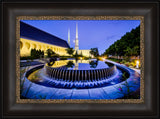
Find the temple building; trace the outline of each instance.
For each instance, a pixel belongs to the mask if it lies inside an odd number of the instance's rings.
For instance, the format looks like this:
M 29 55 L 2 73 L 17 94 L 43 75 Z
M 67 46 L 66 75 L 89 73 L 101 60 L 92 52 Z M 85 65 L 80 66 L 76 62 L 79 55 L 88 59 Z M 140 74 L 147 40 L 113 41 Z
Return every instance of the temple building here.
M 40 50 L 38 49 L 45 51 L 48 49 L 51 49 L 56 53 L 60 55 L 66 55 L 64 56 L 68 55 L 65 49 L 70 47 L 66 41 L 62 39 L 48 33 L 37 28 L 27 24 L 23 22 L 20 22 L 20 56 L 30 56 L 31 49 L 35 49 Z
M 90 50 L 79 49 L 79 45 L 78 32 L 78 24 L 76 24 L 76 33 L 75 46 L 75 52 L 76 52 L 80 55 L 87 56 L 85 57 L 90 57 L 91 56 L 90 51 Z
M 30 56 L 31 50 L 31 49 L 42 50 L 45 52 L 48 49 L 50 49 L 54 51 L 55 53 L 60 55 L 61 56 L 68 56 L 68 53 L 66 51 L 67 48 L 70 48 L 70 29 L 68 29 L 68 42 L 58 37 L 41 30 L 35 27 L 25 23 L 21 21 L 20 22 L 20 56 Z M 91 56 L 90 54 L 90 50 L 79 50 L 79 46 L 78 31 L 78 24 L 76 24 L 76 31 L 75 48 L 75 52 L 73 53 L 77 52 L 78 54 L 82 54 L 82 55 L 87 57 Z

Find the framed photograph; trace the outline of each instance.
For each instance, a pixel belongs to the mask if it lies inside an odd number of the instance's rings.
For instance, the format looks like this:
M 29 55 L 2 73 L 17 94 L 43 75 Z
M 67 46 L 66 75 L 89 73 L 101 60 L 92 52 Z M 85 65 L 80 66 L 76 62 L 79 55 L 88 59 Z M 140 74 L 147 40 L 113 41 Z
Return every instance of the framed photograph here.
M 20 64 L 20 71 L 17 71 L 17 98 L 17 103 L 26 102 L 35 102 L 46 103 L 53 102 L 67 103 L 71 102 L 75 103 L 92 102 L 104 103 L 113 99 L 115 103 L 126 102 L 135 103 L 135 98 L 137 103 L 142 103 L 144 95 L 144 86 L 143 71 L 139 68 L 143 66 L 144 31 L 144 18 L 140 16 L 131 17 L 117 16 L 75 16 L 77 17 L 71 16 L 45 16 L 39 17 L 19 16 L 17 19 L 17 40 L 17 50 L 17 55 L 19 51 L 20 63 L 17 57 L 17 66 Z M 48 32 L 35 27 L 36 23 L 40 27 L 48 29 Z M 54 35 L 49 33 L 49 29 L 55 33 Z M 63 40 L 58 34 L 64 36 Z M 143 65 L 139 65 L 141 61 Z
M 55 2 L 43 3 L 15 3 L 3 2 L 3 48 L 3 94 L 3 117 L 37 116 L 68 117 L 83 117 L 102 116 L 106 117 L 115 116 L 145 116 L 158 117 L 158 78 L 159 64 L 158 60 L 159 56 L 158 26 L 155 24 L 158 24 L 158 1 L 151 4 L 145 3 L 130 3 L 120 4 L 122 3 L 97 2 L 77 2 L 59 3 Z

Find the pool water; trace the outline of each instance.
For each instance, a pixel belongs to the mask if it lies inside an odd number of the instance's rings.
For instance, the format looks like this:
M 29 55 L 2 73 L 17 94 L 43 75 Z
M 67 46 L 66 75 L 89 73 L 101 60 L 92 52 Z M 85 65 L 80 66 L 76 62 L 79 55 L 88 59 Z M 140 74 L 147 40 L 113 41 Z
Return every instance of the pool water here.
M 59 61 L 55 61 L 53 64 L 53 62 L 49 64 L 49 63 L 46 65 L 54 68 L 63 68 L 69 70 L 93 70 L 100 69 L 109 68 L 109 67 L 105 62 L 101 61 L 93 60 L 95 61 L 91 60 L 77 60 L 79 61 L 73 60 L 63 60 Z

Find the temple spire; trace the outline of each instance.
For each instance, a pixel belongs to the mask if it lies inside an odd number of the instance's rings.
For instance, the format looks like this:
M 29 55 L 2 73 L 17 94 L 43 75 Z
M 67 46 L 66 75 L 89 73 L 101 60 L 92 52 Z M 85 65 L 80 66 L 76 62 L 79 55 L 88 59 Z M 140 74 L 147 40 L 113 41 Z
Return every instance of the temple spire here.
M 78 33 L 78 23 L 76 23 L 76 33 L 75 46 L 75 50 L 78 54 L 79 46 Z
M 70 29 L 68 29 L 68 43 L 70 47 Z
M 76 39 L 78 39 L 78 24 L 76 22 Z

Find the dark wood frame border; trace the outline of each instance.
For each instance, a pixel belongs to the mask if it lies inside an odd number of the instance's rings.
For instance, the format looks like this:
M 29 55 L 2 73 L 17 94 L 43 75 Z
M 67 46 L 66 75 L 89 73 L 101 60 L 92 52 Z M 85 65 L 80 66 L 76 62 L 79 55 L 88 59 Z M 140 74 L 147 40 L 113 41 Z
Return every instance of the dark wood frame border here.
M 144 16 L 17 16 L 16 19 L 16 102 L 19 103 L 119 103 L 117 104 L 122 103 L 144 103 Z M 112 100 L 100 99 L 102 100 L 96 99 L 89 99 L 85 100 L 81 99 L 46 99 L 35 99 L 20 99 L 20 20 L 140 20 L 140 58 L 141 66 L 140 85 L 140 99 L 116 99 Z
M 1 97 L 3 97 L 1 102 L 2 106 L 2 118 L 16 118 L 25 116 L 28 117 L 45 117 L 70 117 L 98 117 L 129 117 L 150 117 L 155 118 L 159 117 L 159 94 L 158 96 L 159 88 L 159 80 L 158 82 L 159 74 L 159 24 L 159 4 L 158 0 L 149 1 L 145 2 L 144 1 L 136 2 L 134 1 L 126 2 L 127 1 L 115 2 L 110 1 L 106 2 L 99 1 L 91 2 L 88 1 L 86 2 L 79 1 L 75 2 L 71 1 L 58 3 L 59 2 L 45 3 L 39 3 L 34 0 L 32 2 L 29 0 L 25 3 L 17 1 L 19 3 L 14 3 L 9 0 L 4 0 L 1 5 L 3 17 L 2 22 L 3 26 L 2 30 L 3 32 L 1 52 L 2 59 L 1 60 L 1 70 L 2 75 L 1 86 L 2 86 Z M 46 16 L 59 15 L 63 16 L 68 15 L 68 16 L 81 15 L 93 15 L 128 16 L 144 16 L 145 40 L 145 51 L 144 62 L 145 70 L 144 68 L 145 90 L 145 103 L 141 104 L 77 104 L 17 104 L 15 96 L 16 76 L 15 70 L 16 66 L 16 29 L 16 16 L 28 16 Z

